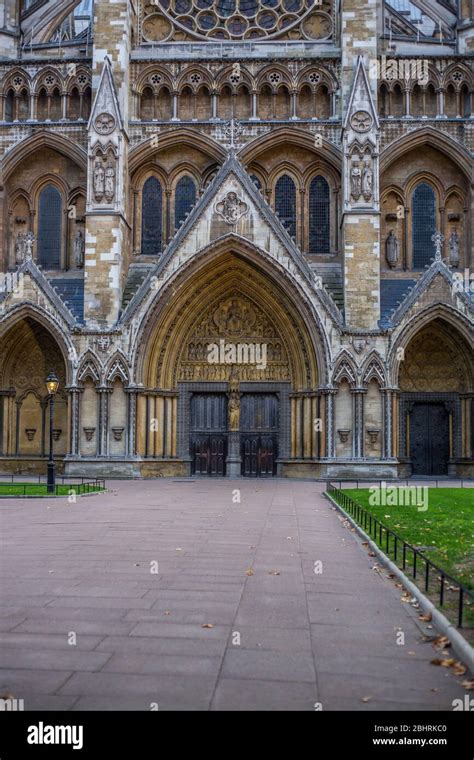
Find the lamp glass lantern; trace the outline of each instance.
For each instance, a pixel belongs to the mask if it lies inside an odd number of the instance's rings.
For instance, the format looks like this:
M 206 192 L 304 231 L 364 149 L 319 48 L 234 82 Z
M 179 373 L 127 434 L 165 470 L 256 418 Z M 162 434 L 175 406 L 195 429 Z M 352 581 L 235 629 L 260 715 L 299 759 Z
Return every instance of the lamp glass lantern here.
M 59 380 L 56 375 L 54 371 L 51 371 L 48 376 L 46 380 L 46 385 L 48 392 L 49 396 L 55 396 L 58 390 L 59 386 Z

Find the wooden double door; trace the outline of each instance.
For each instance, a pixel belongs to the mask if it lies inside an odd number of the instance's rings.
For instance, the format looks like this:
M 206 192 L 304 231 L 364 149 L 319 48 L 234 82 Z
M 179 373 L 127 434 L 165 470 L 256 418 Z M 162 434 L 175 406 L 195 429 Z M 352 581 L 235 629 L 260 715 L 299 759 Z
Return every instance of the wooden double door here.
M 260 393 L 242 394 L 240 417 L 240 452 L 242 463 L 241 474 L 246 477 L 270 477 L 276 474 L 276 462 L 278 454 L 278 398 L 276 394 Z M 190 441 L 191 469 L 194 475 L 213 477 L 226 476 L 226 459 L 228 451 L 228 401 L 225 393 L 197 393 L 191 397 Z
M 444 475 L 448 474 L 449 448 L 449 414 L 444 403 L 414 403 L 410 415 L 410 453 L 413 475 Z
M 257 393 L 243 395 L 241 400 L 240 441 L 241 445 L 242 475 L 246 477 L 271 477 L 276 474 L 276 463 L 278 452 L 279 409 L 277 394 Z

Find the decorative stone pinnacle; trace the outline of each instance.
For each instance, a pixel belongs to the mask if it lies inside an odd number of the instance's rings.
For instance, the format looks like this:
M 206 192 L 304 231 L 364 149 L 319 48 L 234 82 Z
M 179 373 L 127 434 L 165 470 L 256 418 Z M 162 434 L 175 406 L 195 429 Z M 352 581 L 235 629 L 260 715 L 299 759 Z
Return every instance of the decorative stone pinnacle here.
M 225 137 L 229 140 L 228 151 L 233 153 L 238 147 L 236 140 L 241 135 L 243 130 L 242 126 L 239 121 L 238 121 L 233 118 L 228 122 L 227 122 L 224 129 L 224 133 Z

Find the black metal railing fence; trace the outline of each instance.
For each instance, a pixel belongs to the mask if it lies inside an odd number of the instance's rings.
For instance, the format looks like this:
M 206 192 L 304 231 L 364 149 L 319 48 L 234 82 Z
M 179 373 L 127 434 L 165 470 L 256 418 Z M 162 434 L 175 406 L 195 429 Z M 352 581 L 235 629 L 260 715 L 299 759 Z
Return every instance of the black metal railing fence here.
M 446 588 L 457 594 L 457 627 L 462 628 L 466 599 L 470 600 L 470 604 L 474 604 L 474 592 L 469 589 L 430 559 L 423 551 L 405 540 L 395 531 L 387 526 L 350 496 L 343 489 L 328 481 L 326 485 L 326 491 L 363 529 L 397 565 L 401 564 L 401 569 L 405 571 L 411 568 L 412 576 L 415 581 L 424 573 L 423 582 L 425 592 L 429 592 L 433 579 L 439 580 L 439 606 L 442 607 L 445 602 Z

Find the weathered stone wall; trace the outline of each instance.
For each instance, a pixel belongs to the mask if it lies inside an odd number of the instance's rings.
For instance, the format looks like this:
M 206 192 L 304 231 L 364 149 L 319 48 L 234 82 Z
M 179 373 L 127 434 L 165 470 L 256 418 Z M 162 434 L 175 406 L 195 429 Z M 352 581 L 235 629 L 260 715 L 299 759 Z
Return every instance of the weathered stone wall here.
M 85 255 L 85 311 L 87 320 L 91 325 L 107 327 L 112 327 L 117 320 L 121 301 L 122 287 L 121 273 L 122 269 L 122 252 L 128 244 L 128 228 L 119 216 L 98 215 L 87 219 L 87 225 Z
M 344 232 L 344 263 L 345 315 L 347 324 L 362 329 L 376 329 L 380 313 L 380 245 L 379 241 L 380 225 L 379 216 L 358 214 L 345 215 Z

